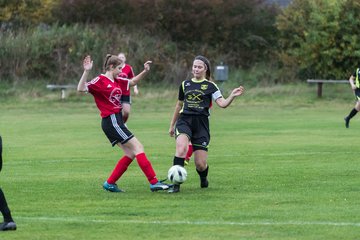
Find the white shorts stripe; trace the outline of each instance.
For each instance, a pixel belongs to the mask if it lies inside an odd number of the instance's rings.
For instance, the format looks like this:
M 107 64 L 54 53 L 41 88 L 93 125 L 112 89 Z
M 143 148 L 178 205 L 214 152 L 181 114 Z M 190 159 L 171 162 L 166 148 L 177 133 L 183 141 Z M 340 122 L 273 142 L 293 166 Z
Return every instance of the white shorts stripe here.
M 111 114 L 113 115 L 110 115 L 113 127 L 114 127 L 117 132 L 124 140 L 128 139 L 129 136 L 126 135 L 120 127 L 117 122 L 117 120 L 115 114 Z

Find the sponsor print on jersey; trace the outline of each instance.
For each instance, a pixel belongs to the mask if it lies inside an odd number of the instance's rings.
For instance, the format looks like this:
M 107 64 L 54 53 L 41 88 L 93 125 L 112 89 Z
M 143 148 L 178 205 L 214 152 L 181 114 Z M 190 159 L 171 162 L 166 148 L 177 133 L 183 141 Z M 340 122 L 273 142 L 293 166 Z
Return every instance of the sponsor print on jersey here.
M 122 94 L 122 90 L 119 88 L 114 88 L 110 94 L 109 99 L 109 101 L 115 105 L 116 107 L 120 107 L 121 105 L 120 101 Z

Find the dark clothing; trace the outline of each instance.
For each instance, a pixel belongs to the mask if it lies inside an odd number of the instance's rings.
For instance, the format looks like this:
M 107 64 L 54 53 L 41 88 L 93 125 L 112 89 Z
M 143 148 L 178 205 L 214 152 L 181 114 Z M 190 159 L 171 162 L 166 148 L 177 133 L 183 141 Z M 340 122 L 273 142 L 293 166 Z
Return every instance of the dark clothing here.
M 183 81 L 179 88 L 179 92 L 178 99 L 179 100 L 184 102 L 183 107 L 180 112 L 181 113 L 189 115 L 200 115 L 209 116 L 210 114 L 209 110 L 211 106 L 211 102 L 222 96 L 220 91 L 216 84 L 212 82 L 205 79 L 203 80 L 197 80 L 193 79 L 191 80 L 187 80 Z
M 121 112 L 116 114 L 111 114 L 110 116 L 103 118 L 102 119 L 102 123 L 101 123 L 103 131 L 108 138 L 112 145 L 113 146 L 115 146 L 118 142 L 122 144 L 126 143 L 128 141 L 135 136 L 128 130 L 128 129 L 123 122 Z
M 0 172 L 2 169 L 2 139 L 0 135 Z
M 2 214 L 4 218 L 4 222 L 12 222 L 13 220 L 11 214 L 11 212 L 9 208 L 4 194 L 1 188 L 0 189 L 0 211 Z M 2 139 L 0 135 L 0 172 L 2 168 Z
M 122 99 L 120 100 L 122 105 L 124 103 L 131 104 L 131 96 L 123 95 L 122 94 L 121 98 Z
M 209 120 L 208 116 L 196 115 L 192 115 L 180 114 L 179 118 L 176 123 L 175 132 L 175 137 L 181 134 L 186 134 L 190 140 L 193 146 L 194 151 L 199 149 L 207 151 L 208 146 L 210 141 L 210 137 Z

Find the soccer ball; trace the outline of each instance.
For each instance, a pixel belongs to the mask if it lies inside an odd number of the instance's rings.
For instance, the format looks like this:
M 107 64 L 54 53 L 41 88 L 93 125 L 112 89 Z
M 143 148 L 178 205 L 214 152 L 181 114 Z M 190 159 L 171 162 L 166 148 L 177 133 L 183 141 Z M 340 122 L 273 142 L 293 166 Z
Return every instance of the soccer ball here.
M 187 176 L 187 172 L 185 168 L 179 165 L 175 165 L 171 167 L 168 172 L 168 178 L 172 183 L 176 184 L 180 184 L 186 181 Z

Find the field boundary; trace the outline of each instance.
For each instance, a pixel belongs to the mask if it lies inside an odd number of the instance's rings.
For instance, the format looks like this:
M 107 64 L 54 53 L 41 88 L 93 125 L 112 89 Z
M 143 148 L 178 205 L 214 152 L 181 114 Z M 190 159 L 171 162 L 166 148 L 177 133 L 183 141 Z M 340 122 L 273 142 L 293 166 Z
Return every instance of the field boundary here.
M 34 222 L 35 221 L 47 221 L 64 222 L 93 223 L 97 223 L 104 224 L 111 223 L 134 224 L 139 224 L 162 225 L 225 225 L 229 226 L 233 225 L 240 226 L 249 226 L 253 225 L 266 226 L 272 226 L 291 225 L 300 226 L 311 225 L 334 226 L 340 227 L 345 226 L 356 227 L 360 227 L 360 222 L 342 222 L 320 221 L 299 221 L 277 222 L 264 221 L 250 222 L 243 222 L 221 221 L 169 221 L 147 220 L 126 220 L 94 219 L 74 217 L 25 217 L 18 216 L 15 218 L 21 220 Z

